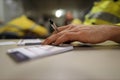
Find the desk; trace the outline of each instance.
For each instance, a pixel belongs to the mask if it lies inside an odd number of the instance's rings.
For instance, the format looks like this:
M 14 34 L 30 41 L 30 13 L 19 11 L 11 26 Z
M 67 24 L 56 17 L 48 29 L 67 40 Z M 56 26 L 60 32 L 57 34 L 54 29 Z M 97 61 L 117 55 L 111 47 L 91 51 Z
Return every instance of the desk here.
M 2 46 L 0 46 L 0 80 L 120 80 L 120 47 L 118 44 L 108 41 L 109 42 L 102 43 L 97 45 L 93 47 L 77 47 L 72 51 L 64 53 L 57 55 L 46 57 L 41 59 L 37 59 L 30 61 L 18 64 L 13 61 L 6 53 L 6 52 L 8 49 L 17 47 L 16 45 Z M 19 41 L 17 40 L 8 40 L 11 41 Z M 8 41 L 6 40 L 0 40 L 1 41 Z

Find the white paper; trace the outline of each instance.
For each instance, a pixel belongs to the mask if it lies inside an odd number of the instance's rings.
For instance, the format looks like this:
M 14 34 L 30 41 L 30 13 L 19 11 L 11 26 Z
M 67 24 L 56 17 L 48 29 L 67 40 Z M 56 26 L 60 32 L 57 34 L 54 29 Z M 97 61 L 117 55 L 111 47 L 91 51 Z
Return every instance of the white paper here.
M 27 44 L 34 43 L 32 44 L 36 43 L 40 43 L 43 42 L 39 39 L 22 39 L 18 41 L 17 45 L 21 46 Z
M 12 45 L 17 43 L 12 41 L 8 41 L 6 42 L 0 42 L 0 46 L 5 45 Z
M 17 58 L 18 57 L 19 58 L 22 56 L 19 57 L 19 53 L 21 55 L 22 53 L 23 56 L 27 56 L 27 58 L 32 59 L 40 57 L 43 57 L 57 54 L 65 52 L 73 49 L 73 46 L 62 46 L 64 47 L 57 46 L 43 45 L 40 45 L 36 46 L 30 46 L 18 48 L 10 49 L 8 51 L 9 54 L 14 54 L 14 52 L 18 52 Z M 16 56 L 16 53 L 15 54 Z

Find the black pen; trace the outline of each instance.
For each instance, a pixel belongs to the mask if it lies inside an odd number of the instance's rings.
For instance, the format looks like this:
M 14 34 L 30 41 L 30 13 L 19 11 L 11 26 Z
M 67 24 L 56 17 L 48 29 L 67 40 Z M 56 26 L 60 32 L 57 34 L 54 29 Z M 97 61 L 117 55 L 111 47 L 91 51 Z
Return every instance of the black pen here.
M 59 32 L 55 23 L 50 19 L 49 21 L 53 29 L 57 32 Z

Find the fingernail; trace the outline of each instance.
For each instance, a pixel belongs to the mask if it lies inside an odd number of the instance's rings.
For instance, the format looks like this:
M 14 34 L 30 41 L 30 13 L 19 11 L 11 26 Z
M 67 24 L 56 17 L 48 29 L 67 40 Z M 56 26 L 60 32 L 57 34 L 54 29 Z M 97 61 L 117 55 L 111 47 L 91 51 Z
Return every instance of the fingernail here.
M 52 45 L 57 46 L 59 45 L 55 43 L 51 43 L 53 44 Z

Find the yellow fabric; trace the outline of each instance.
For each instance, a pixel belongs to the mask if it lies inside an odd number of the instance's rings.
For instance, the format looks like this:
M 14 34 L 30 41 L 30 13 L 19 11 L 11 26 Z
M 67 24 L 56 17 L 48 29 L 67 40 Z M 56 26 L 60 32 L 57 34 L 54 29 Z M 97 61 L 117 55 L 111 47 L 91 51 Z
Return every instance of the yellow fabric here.
M 97 25 L 104 24 L 112 25 L 112 23 L 110 23 L 110 22 L 99 19 L 94 19 L 94 18 L 90 20 L 91 21 L 90 24 L 88 20 L 88 23 L 87 21 L 83 23 L 86 25 L 94 25 L 92 22 L 97 22 Z
M 0 27 L 0 34 L 4 33 L 9 32 L 13 33 L 19 36 L 24 36 L 24 32 L 20 31 L 19 29 L 15 28 L 14 27 L 10 25 L 8 25 Z
M 0 33 L 5 32 L 12 32 L 16 33 L 20 36 L 24 36 L 25 35 L 24 31 L 26 30 L 30 30 L 32 32 L 36 33 L 38 35 L 43 36 L 48 34 L 48 33 L 47 29 L 42 26 L 35 24 L 35 22 L 32 22 L 34 21 L 28 19 L 25 15 L 22 16 L 17 18 L 9 22 L 4 26 L 0 29 Z
M 119 18 L 120 18 L 120 0 L 116 1 L 116 2 L 113 0 L 102 0 L 98 2 L 95 2 L 93 7 L 89 14 L 87 16 L 86 14 L 85 20 L 83 24 L 89 25 L 93 24 L 91 23 L 93 22 L 97 24 L 113 24 L 115 23 L 111 23 L 107 21 L 101 20 L 96 18 L 92 19 L 94 18 L 89 19 L 89 15 L 91 14 L 95 14 L 101 12 L 103 12 L 111 14 Z
M 74 20 L 70 23 L 73 24 L 81 24 L 83 22 L 81 20 L 76 18 L 77 19 L 72 19 Z
M 116 24 L 116 25 L 120 26 L 120 23 Z
M 120 9 L 120 0 L 116 2 L 115 2 L 111 0 L 104 0 L 100 2 L 96 2 L 95 1 L 94 6 L 91 11 L 92 13 L 101 12 L 107 12 L 115 15 L 119 17 L 120 17 L 119 13 L 118 13 Z

